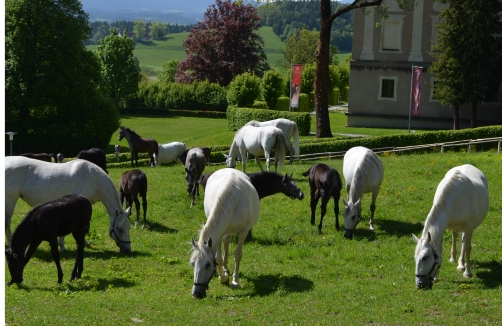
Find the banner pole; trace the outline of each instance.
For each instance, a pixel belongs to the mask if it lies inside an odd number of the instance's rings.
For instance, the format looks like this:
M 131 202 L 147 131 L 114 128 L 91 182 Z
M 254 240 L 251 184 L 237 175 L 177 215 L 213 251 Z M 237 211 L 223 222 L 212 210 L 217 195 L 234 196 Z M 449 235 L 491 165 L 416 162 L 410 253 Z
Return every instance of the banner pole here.
M 410 95 L 410 103 L 409 116 L 408 133 L 409 134 L 410 134 L 411 124 L 411 118 L 412 104 L 413 88 L 413 84 L 414 66 L 412 62 L 411 71 L 411 78 Z
M 292 74 L 293 76 L 292 62 L 290 62 L 290 99 L 289 112 L 291 112 L 292 98 Z

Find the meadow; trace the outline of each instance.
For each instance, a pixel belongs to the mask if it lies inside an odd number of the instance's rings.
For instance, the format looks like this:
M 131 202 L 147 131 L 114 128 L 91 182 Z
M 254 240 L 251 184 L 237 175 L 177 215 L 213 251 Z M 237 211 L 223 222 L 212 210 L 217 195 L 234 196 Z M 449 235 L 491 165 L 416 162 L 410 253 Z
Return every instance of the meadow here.
M 496 152 L 463 152 L 399 155 L 385 153 L 380 155 L 385 167 L 385 176 L 375 212 L 375 233 L 369 230 L 369 196 L 363 199 L 362 221 L 357 227 L 353 240 L 346 240 L 334 226 L 333 202 L 329 204 L 321 235 L 317 234 L 317 228 L 310 225 L 310 216 L 308 180 L 300 175 L 315 163 L 324 162 L 342 172 L 342 159 L 294 162 L 285 166 L 282 173 L 293 173 L 294 180 L 307 196 L 303 201 L 292 200 L 280 194 L 262 199 L 260 220 L 253 229 L 254 240 L 244 245 L 240 276 L 241 288 L 233 290 L 212 279 L 206 299 L 194 300 L 191 296 L 193 271 L 189 263 L 191 238 L 198 239 L 199 232 L 205 221 L 203 206 L 204 191 L 191 209 L 185 185 L 185 172 L 181 165 L 172 164 L 154 168 L 140 167 L 147 174 L 149 185 L 148 198 L 147 229 L 131 228 L 132 254 L 122 255 L 108 234 L 109 219 L 101 202 L 94 205 L 89 240 L 92 247 L 86 248 L 82 279 L 68 282 L 76 253 L 75 243 L 71 236 L 66 239 L 68 251 L 61 254 L 65 276 L 62 284 L 58 285 L 56 269 L 47 243 L 43 243 L 25 268 L 24 283 L 5 288 L 5 317 L 7 325 L 129 325 L 142 322 L 147 325 L 194 324 L 206 321 L 214 325 L 226 324 L 247 325 L 322 325 L 326 324 L 353 325 L 373 324 L 386 325 L 488 325 L 501 324 L 502 288 L 502 254 L 500 250 L 500 230 L 502 226 L 502 157 Z M 420 235 L 438 183 L 450 168 L 467 163 L 473 164 L 484 172 L 488 180 L 490 197 L 490 209 L 485 221 L 474 232 L 472 255 L 474 276 L 467 280 L 446 258 L 441 269 L 440 280 L 431 291 L 416 290 L 414 282 L 414 243 L 410 234 Z M 230 132 L 220 125 L 224 120 L 208 119 L 208 129 L 202 129 L 202 122 L 194 118 L 165 118 L 158 122 L 152 118 L 124 117 L 121 122 L 144 136 L 140 131 L 149 130 L 165 134 L 161 142 L 186 141 L 188 147 L 227 143 Z M 19 200 L 12 223 L 16 225 L 30 208 Z M 129 169 L 110 168 L 110 176 L 116 185 L 121 174 Z M 447 256 L 451 245 L 451 234 L 446 232 L 443 253 Z M 248 172 L 259 172 L 256 163 L 248 163 Z M 224 165 L 209 165 L 204 172 L 219 170 Z M 5 266 L 5 283 L 11 278 Z M 233 256 L 228 265 L 233 272 Z M 115 133 L 110 144 L 117 143 Z M 342 189 L 342 199 L 347 193 Z M 316 226 L 319 220 L 318 208 Z

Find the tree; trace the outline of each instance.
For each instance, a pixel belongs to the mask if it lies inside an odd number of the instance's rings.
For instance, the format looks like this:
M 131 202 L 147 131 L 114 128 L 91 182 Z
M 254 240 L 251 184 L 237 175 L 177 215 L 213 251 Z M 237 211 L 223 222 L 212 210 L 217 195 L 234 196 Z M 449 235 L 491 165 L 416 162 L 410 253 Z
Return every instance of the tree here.
M 119 127 L 119 118 L 117 109 L 99 93 L 98 87 L 100 80 L 100 66 L 94 55 L 83 46 L 83 41 L 89 38 L 90 32 L 88 16 L 82 9 L 82 4 L 79 0 L 49 1 L 7 0 L 5 4 L 5 87 L 6 129 L 18 132 L 15 149 L 18 153 L 27 152 L 62 152 L 66 155 L 77 154 L 82 148 L 103 147 L 107 146 L 111 135 Z M 105 125 L 100 118 L 107 118 Z
M 368 0 L 355 0 L 347 6 L 337 10 L 331 15 L 331 0 L 320 0 L 320 37 L 316 53 L 316 70 L 314 84 L 314 92 L 316 111 L 316 137 L 321 138 L 332 137 L 330 126 L 328 110 L 329 90 L 329 73 L 331 28 L 334 20 L 344 14 L 356 9 L 373 6 L 385 17 L 386 7 L 380 6 L 384 0 L 366 1 Z M 398 0 L 400 7 L 409 7 L 414 4 L 414 0 Z
M 269 109 L 275 109 L 279 98 L 282 94 L 282 90 L 284 81 L 279 72 L 275 70 L 268 70 L 264 75 L 261 81 L 261 92 L 264 99 Z
M 437 36 L 433 48 L 436 61 L 432 64 L 430 72 L 435 74 L 436 78 L 433 89 L 435 98 L 443 105 L 454 106 L 454 129 L 459 129 L 459 108 L 462 104 L 470 102 L 472 106 L 471 115 L 471 128 L 476 127 L 477 105 L 480 101 L 489 101 L 491 95 L 497 91 L 502 78 L 502 39 L 492 36 L 502 27 L 500 14 L 502 10 L 502 3 L 496 0 L 469 1 L 465 0 L 454 0 L 449 2 L 449 6 L 439 14 L 440 22 L 437 26 Z
M 165 36 L 167 28 L 167 24 L 164 22 L 160 22 L 152 21 L 150 27 L 150 34 L 151 38 L 157 40 L 161 39 Z
M 110 29 L 110 35 L 101 40 L 95 51 L 101 65 L 101 70 L 102 78 L 101 89 L 114 103 L 119 108 L 127 96 L 135 93 L 138 89 L 138 84 L 140 77 L 138 65 L 133 55 L 134 46 L 131 38 L 127 37 L 126 33 L 119 37 L 114 27 Z
M 136 40 L 141 41 L 141 39 L 145 36 L 147 29 L 147 23 L 141 20 L 134 20 L 134 24 L 133 31 L 135 34 Z
M 260 78 L 247 72 L 236 76 L 231 82 L 228 86 L 227 97 L 227 101 L 229 105 L 235 105 L 239 107 L 252 107 L 254 101 L 258 99 L 261 95 Z
M 270 69 L 263 50 L 264 42 L 257 32 L 260 27 L 261 20 L 257 14 L 256 7 L 240 2 L 233 3 L 229 0 L 216 0 L 216 3 L 210 6 L 204 15 L 204 20 L 193 27 L 190 33 L 183 43 L 187 57 L 179 64 L 176 78 L 177 82 L 191 82 L 195 80 L 203 81 L 207 79 L 211 82 L 216 82 L 223 86 L 227 86 L 234 77 L 245 72 L 251 72 L 261 77 L 265 71 Z
M 171 60 L 162 64 L 162 70 L 160 74 L 159 72 L 158 78 L 161 82 L 168 83 L 175 82 L 175 77 L 180 61 L 178 60 Z

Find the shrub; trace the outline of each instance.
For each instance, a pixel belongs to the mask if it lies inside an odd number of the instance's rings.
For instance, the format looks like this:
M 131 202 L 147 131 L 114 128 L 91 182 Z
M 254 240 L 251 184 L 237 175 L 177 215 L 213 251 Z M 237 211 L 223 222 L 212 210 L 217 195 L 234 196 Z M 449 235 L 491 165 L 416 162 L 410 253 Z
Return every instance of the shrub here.
M 268 109 L 268 106 L 266 102 L 264 101 L 254 101 L 253 106 L 252 104 L 252 108 L 261 109 L 266 109 L 264 110 Z
M 289 97 L 281 96 L 283 97 L 279 97 L 276 107 L 276 111 L 288 111 L 289 113 L 290 103 L 290 99 Z
M 282 92 L 283 79 L 279 73 L 275 70 L 270 70 L 265 73 L 261 81 L 261 92 L 264 99 L 270 109 L 276 109 L 277 102 Z
M 230 83 L 228 87 L 227 96 L 227 101 L 229 105 L 235 105 L 241 107 L 251 107 L 255 100 L 259 99 L 260 95 L 260 79 L 256 76 L 246 72 L 246 73 L 236 76 Z
M 339 104 L 339 100 L 340 92 L 339 88 L 334 88 L 330 93 L 329 101 L 329 105 L 337 105 Z
M 299 98 L 299 105 L 297 109 L 297 112 L 310 112 L 309 108 L 309 104 L 308 95 L 304 93 L 300 93 Z

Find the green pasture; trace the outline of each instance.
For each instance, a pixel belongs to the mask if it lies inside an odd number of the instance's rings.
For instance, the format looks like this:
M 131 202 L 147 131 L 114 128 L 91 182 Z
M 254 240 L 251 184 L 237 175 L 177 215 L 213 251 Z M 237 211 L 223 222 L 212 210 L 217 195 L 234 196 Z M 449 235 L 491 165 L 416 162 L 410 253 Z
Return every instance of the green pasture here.
M 56 269 L 47 243 L 42 244 L 26 267 L 22 284 L 5 287 L 5 321 L 9 325 L 184 325 L 206 323 L 217 325 L 492 325 L 502 324 L 502 253 L 500 249 L 500 231 L 502 227 L 502 157 L 495 152 L 454 152 L 420 155 L 381 155 L 385 168 L 385 177 L 377 203 L 374 232 L 369 231 L 369 195 L 363 199 L 363 217 L 355 232 L 354 240 L 346 240 L 334 227 L 333 202 L 329 203 L 322 234 L 317 234 L 317 228 L 310 225 L 309 192 L 307 178 L 301 176 L 313 163 L 324 162 L 342 171 L 342 159 L 288 163 L 281 172 L 292 173 L 294 180 L 307 196 L 303 201 L 292 200 L 280 194 L 262 199 L 260 220 L 253 229 L 254 241 L 244 244 L 239 289 L 232 289 L 219 283 L 217 277 L 211 281 L 207 297 L 201 301 L 190 298 L 194 272 L 189 263 L 191 237 L 196 239 L 205 221 L 203 205 L 204 191 L 196 200 L 196 205 L 191 208 L 185 185 L 185 172 L 181 165 L 171 165 L 154 168 L 140 167 L 148 176 L 148 228 L 131 228 L 132 254 L 122 256 L 108 234 L 109 219 L 101 202 L 94 205 L 89 239 L 91 247 L 85 249 L 83 279 L 68 282 L 75 258 L 75 243 L 71 236 L 66 238 L 68 251 L 61 254 L 65 281 L 58 286 Z M 485 220 L 474 232 L 472 255 L 474 277 L 466 280 L 446 258 L 441 269 L 440 280 L 431 291 L 416 290 L 414 282 L 414 243 L 410 233 L 420 235 L 438 183 L 450 168 L 467 163 L 473 164 L 484 172 L 489 182 L 490 208 Z M 199 138 L 190 139 L 181 126 L 173 127 L 165 120 L 166 141 L 176 140 L 185 141 L 191 146 L 223 142 L 225 138 L 215 135 L 217 126 L 200 130 Z M 30 208 L 19 200 L 11 225 L 16 226 Z M 110 177 L 116 185 L 125 169 L 110 169 Z M 448 256 L 452 236 L 446 232 L 443 253 Z M 140 123 L 134 124 L 135 119 L 127 118 L 122 121 L 140 130 Z M 210 165 L 204 172 L 219 170 L 223 165 Z M 248 172 L 259 171 L 255 163 L 249 162 Z M 9 270 L 5 267 L 5 284 L 10 280 Z M 233 256 L 228 262 L 233 272 Z M 317 208 L 316 226 L 320 213 Z

